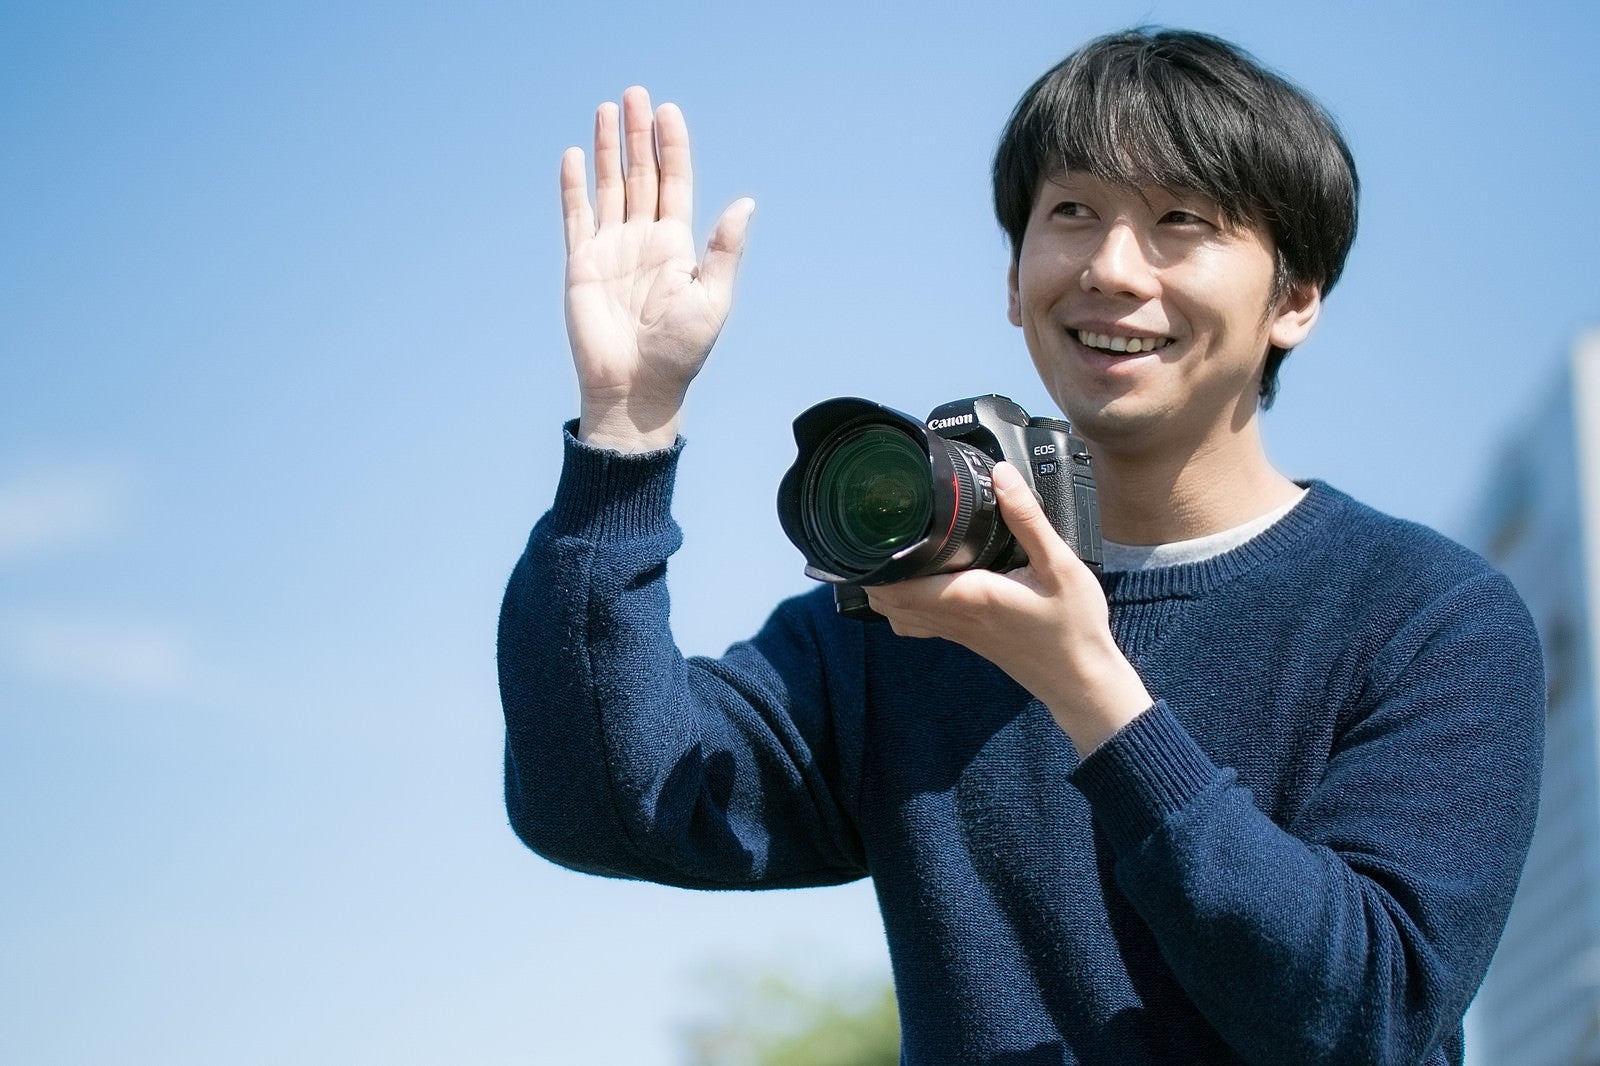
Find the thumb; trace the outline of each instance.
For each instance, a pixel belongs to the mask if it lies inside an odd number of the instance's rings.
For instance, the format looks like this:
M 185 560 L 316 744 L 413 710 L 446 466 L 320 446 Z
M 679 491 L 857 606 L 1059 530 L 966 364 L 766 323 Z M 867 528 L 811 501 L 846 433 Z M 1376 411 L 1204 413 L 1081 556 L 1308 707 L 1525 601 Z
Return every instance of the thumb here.
M 730 302 L 735 275 L 744 250 L 749 221 L 755 209 L 754 199 L 746 197 L 735 201 L 719 217 L 710 235 L 699 273 L 699 279 L 722 304 Z
M 996 465 L 991 475 L 1002 519 L 1031 562 L 1038 568 L 1068 549 L 1061 537 L 1050 522 L 1034 492 L 1012 464 L 1002 461 Z

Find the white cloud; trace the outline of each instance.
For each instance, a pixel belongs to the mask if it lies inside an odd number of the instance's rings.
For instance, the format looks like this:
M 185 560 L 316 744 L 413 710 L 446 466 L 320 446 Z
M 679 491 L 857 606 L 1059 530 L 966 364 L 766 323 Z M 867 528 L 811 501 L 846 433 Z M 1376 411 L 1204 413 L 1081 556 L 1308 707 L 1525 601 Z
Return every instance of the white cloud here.
M 173 695 L 192 685 L 196 671 L 192 646 L 186 634 L 177 627 L 133 613 L 82 607 L 77 609 L 9 604 L 0 614 L 0 669 L 45 683 L 127 696 Z M 80 547 L 115 535 L 125 521 L 131 500 L 132 481 L 122 464 L 60 461 L 0 471 L 0 566 L 26 563 L 44 555 Z
M 147 621 L 44 613 L 20 613 L 0 618 L 0 656 L 13 670 L 42 680 L 93 688 L 121 695 L 168 695 L 187 683 L 193 671 L 193 655 L 187 639 L 175 629 Z
M 101 538 L 114 531 L 126 508 L 128 488 L 126 479 L 110 470 L 80 469 L 43 470 L 26 473 L 0 484 L 0 565 L 53 550 Z

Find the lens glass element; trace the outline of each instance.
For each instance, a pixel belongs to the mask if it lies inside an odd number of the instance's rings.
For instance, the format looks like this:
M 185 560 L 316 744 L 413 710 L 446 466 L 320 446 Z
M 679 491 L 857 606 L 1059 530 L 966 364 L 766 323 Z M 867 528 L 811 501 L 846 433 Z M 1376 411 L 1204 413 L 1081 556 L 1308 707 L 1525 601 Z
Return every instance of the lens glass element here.
M 874 568 L 897 551 L 925 536 L 932 515 L 933 503 L 929 461 L 918 442 L 899 429 L 880 424 L 869 424 L 842 435 L 820 458 L 813 474 L 810 512 L 818 547 L 843 569 L 865 571 Z

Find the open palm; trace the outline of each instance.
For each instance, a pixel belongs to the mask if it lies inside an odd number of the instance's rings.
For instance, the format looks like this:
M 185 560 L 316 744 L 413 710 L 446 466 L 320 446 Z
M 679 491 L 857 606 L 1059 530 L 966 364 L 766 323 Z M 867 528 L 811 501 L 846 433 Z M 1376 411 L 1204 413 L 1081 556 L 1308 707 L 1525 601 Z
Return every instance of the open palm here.
M 567 252 L 566 319 L 582 397 L 580 436 L 619 447 L 650 447 L 672 443 L 685 390 L 703 364 L 730 311 L 734 279 L 753 202 L 740 199 L 719 217 L 702 260 L 696 260 L 692 229 L 692 176 L 686 124 L 679 108 L 668 103 L 652 114 L 648 94 L 638 86 L 625 92 L 621 112 L 626 161 L 614 104 L 602 104 L 595 117 L 595 203 L 588 200 L 583 151 L 570 148 L 561 161 L 561 189 Z

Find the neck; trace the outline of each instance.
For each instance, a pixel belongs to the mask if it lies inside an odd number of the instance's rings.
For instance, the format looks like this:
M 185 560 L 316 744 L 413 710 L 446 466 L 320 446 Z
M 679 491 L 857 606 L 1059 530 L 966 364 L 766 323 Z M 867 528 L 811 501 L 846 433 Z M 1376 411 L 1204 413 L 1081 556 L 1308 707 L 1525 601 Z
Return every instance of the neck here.
M 1165 544 L 1205 536 L 1236 527 L 1288 504 L 1300 489 L 1269 463 L 1254 418 L 1245 428 L 1222 441 L 1206 441 L 1193 450 L 1179 453 L 1098 446 L 1091 440 L 1103 534 L 1109 540 L 1128 545 Z

